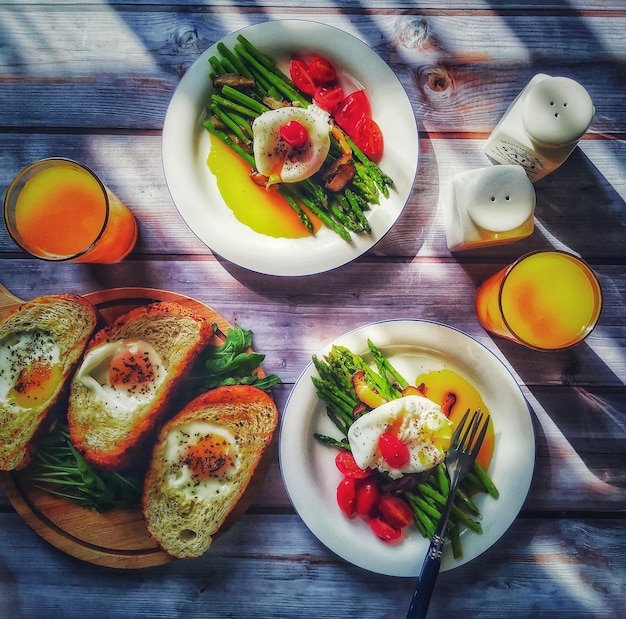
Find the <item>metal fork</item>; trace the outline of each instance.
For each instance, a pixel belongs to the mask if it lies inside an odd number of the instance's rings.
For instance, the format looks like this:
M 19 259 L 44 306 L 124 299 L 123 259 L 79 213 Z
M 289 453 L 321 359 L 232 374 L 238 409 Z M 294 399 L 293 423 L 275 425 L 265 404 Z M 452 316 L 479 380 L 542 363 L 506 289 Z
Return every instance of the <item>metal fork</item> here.
M 479 411 L 474 412 L 468 424 L 469 409 L 457 427 L 451 439 L 451 446 L 447 453 L 445 462 L 450 481 L 450 487 L 449 494 L 422 567 L 418 582 L 414 590 L 412 599 L 406 619 L 422 619 L 426 616 L 434 587 L 440 568 L 445 538 L 445 531 L 458 485 L 464 478 L 470 470 L 480 449 L 488 427 L 490 418 L 488 414 L 480 430 L 478 430 L 484 415 Z

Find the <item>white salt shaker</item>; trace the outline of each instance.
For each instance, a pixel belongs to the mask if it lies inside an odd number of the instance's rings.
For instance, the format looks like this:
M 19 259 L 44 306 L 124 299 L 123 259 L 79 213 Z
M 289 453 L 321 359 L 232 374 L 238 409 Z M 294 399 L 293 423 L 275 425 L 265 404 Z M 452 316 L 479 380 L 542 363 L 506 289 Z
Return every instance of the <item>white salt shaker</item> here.
M 485 153 L 493 160 L 500 163 L 522 165 L 531 180 L 535 182 L 560 167 L 569 156 L 589 127 L 595 110 L 591 98 L 584 87 L 570 78 L 539 74 L 534 76 L 524 89 L 513 102 L 491 134 L 485 146 Z
M 518 165 L 496 165 L 462 172 L 454 176 L 444 201 L 445 227 L 448 248 L 452 251 L 458 251 L 515 241 L 529 236 L 534 231 L 534 213 L 536 198 L 534 187 L 523 168 Z

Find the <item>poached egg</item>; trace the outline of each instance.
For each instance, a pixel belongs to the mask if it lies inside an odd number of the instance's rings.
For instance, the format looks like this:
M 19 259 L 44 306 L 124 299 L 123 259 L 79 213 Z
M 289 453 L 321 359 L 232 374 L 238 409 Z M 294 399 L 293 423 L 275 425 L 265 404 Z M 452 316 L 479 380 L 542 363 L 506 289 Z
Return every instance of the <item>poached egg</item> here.
M 397 479 L 406 474 L 423 472 L 435 467 L 443 461 L 451 440 L 452 430 L 452 423 L 443 413 L 440 406 L 427 398 L 419 395 L 409 395 L 383 404 L 359 417 L 351 426 L 348 433 L 348 439 L 354 459 L 361 469 L 373 468 L 385 472 L 393 479 Z M 402 442 L 408 450 L 408 459 L 401 468 L 392 468 L 380 452 L 380 437 L 385 434 L 391 434 Z
M 330 115 L 314 104 L 306 108 L 289 106 L 267 111 L 255 119 L 252 126 L 253 132 L 253 150 L 257 171 L 270 179 L 270 183 L 275 182 L 292 183 L 304 180 L 319 171 L 326 159 L 330 148 Z M 293 146 L 286 141 L 281 134 L 281 128 L 291 121 L 295 121 L 304 127 L 309 137 L 302 145 Z

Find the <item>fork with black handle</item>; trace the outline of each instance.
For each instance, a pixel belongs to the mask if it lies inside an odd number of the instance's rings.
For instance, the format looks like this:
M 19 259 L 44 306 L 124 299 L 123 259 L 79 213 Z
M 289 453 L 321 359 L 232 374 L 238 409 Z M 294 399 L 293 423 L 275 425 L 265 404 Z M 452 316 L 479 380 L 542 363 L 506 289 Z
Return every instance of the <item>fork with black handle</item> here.
M 490 419 L 489 414 L 482 423 L 483 415 L 480 411 L 475 411 L 468 424 L 469 409 L 457 427 L 451 439 L 451 445 L 446 456 L 446 466 L 450 480 L 450 489 L 444 508 L 432 539 L 422 567 L 418 582 L 414 590 L 410 607 L 406 619 L 422 619 L 426 616 L 434 587 L 440 568 L 445 538 L 446 527 L 455 496 L 457 487 L 471 469 L 484 439 Z

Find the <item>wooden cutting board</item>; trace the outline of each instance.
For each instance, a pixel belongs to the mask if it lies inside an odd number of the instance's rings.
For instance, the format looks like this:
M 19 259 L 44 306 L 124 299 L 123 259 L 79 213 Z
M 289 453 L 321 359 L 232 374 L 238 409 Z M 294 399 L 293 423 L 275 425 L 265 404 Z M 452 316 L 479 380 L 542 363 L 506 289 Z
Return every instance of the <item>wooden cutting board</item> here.
M 18 476 L 10 473 L 1 473 L 0 482 L 15 510 L 33 530 L 49 543 L 68 554 L 90 563 L 114 568 L 127 569 L 142 568 L 164 564 L 175 560 L 165 553 L 151 540 L 140 508 L 130 509 L 117 509 L 102 513 L 78 505 L 72 501 L 54 496 L 20 482 Z M 218 326 L 211 344 L 218 346 L 224 341 L 225 335 L 232 326 L 220 315 L 211 308 L 187 296 L 155 289 L 141 288 L 117 288 L 83 295 L 95 305 L 107 323 L 136 307 L 156 301 L 174 301 L 192 308 Z M 270 464 L 273 450 L 267 449 L 246 491 L 214 538 L 218 537 L 236 523 L 247 510 L 263 482 Z M 0 285 L 0 319 L 22 302 Z M 259 374 L 264 376 L 261 368 Z

